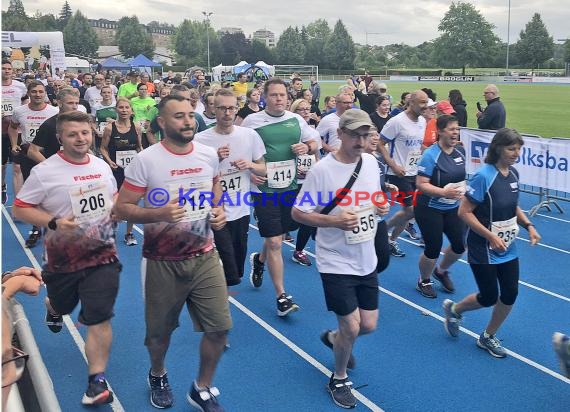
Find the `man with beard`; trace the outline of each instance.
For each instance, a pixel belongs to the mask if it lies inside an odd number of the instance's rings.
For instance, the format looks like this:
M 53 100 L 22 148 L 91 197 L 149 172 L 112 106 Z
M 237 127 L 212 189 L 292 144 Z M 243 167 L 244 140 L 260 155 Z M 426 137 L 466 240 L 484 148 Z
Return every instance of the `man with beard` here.
M 189 403 L 201 410 L 224 411 L 217 399 L 219 392 L 212 384 L 215 370 L 224 349 L 228 331 L 232 325 L 229 309 L 226 282 L 218 253 L 214 247 L 212 230 L 221 230 L 226 221 L 223 207 L 218 206 L 222 192 L 219 180 L 219 160 L 215 150 L 193 140 L 197 128 L 191 103 L 183 97 L 169 95 L 158 104 L 159 115 L 157 120 L 162 132 L 162 141 L 141 151 L 125 171 L 125 179 L 116 204 L 116 212 L 119 218 L 137 223 L 144 223 L 143 274 L 146 331 L 145 344 L 149 352 L 151 365 L 148 376 L 152 405 L 158 408 L 167 408 L 173 405 L 173 395 L 168 381 L 165 360 L 172 332 L 178 327 L 178 319 L 183 306 L 187 305 L 196 331 L 204 332 L 200 347 L 200 367 L 197 379 L 192 384 L 187 396 Z M 144 197 L 144 206 L 139 206 L 140 197 Z

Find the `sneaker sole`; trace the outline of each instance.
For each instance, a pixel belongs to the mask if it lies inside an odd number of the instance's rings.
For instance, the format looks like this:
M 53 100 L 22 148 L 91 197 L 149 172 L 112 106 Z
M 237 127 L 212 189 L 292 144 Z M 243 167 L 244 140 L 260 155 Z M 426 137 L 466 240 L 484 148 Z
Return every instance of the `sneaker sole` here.
M 429 298 L 433 299 L 437 298 L 437 294 L 433 295 L 429 295 L 424 293 L 418 286 L 416 286 L 416 290 L 423 296 L 427 298 Z
M 295 312 L 299 310 L 299 306 L 297 304 L 293 304 L 288 310 L 284 311 L 277 310 L 277 312 L 278 316 L 283 317 L 284 317 L 291 313 Z
M 251 270 L 250 268 L 249 278 L 251 286 L 255 288 L 258 288 L 262 286 L 263 279 L 263 275 L 260 280 L 259 285 L 256 286 L 253 279 L 254 271 L 254 263 L 255 255 L 258 253 L 252 253 L 250 256 L 250 262 Z
M 356 401 L 353 405 L 346 405 L 338 402 L 334 397 L 333 392 L 329 387 L 330 386 L 326 385 L 326 388 L 330 395 L 334 403 L 338 406 L 345 409 L 354 409 L 357 405 Z
M 85 405 L 95 405 L 112 403 L 114 399 L 113 397 L 113 393 L 111 391 L 107 390 L 100 394 L 95 397 L 90 397 L 85 394 L 84 395 L 82 399 L 82 404 Z
M 167 406 L 161 406 L 154 403 L 152 397 L 152 392 L 151 393 L 149 399 L 151 405 L 156 408 L 159 409 L 167 409 L 173 406 L 174 402 Z M 148 375 L 147 378 L 147 384 L 150 390 L 152 391 L 152 388 L 150 382 Z
M 293 256 L 292 257 L 292 261 L 299 264 L 303 266 L 307 266 L 308 267 L 312 265 L 309 261 L 309 263 L 306 263 L 302 261 L 297 259 Z
M 477 341 L 477 346 L 480 348 L 485 350 L 494 357 L 497 358 L 506 358 L 507 356 L 506 354 L 502 355 L 498 355 L 481 343 L 480 342 L 479 338 Z

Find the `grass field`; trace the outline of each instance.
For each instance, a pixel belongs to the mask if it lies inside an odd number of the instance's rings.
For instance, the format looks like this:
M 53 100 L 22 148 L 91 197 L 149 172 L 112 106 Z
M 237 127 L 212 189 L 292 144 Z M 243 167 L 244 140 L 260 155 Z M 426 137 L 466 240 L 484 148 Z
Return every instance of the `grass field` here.
M 517 83 L 519 84 L 497 84 L 500 91 L 501 99 L 505 105 L 507 113 L 507 126 L 517 129 L 520 133 L 535 134 L 544 137 L 570 137 L 570 85 L 542 85 Z M 483 97 L 484 83 L 430 82 L 392 82 L 386 81 L 388 88 L 388 93 L 393 96 L 395 102 L 399 101 L 401 93 L 405 91 L 413 91 L 424 87 L 431 88 L 437 95 L 438 100 L 447 99 L 449 89 L 459 89 L 462 93 L 467 105 L 469 127 L 477 127 L 475 114 L 476 110 L 476 102 L 480 101 L 484 108 L 486 104 Z M 324 96 L 338 94 L 338 88 L 344 82 L 321 82 L 321 104 L 324 104 Z

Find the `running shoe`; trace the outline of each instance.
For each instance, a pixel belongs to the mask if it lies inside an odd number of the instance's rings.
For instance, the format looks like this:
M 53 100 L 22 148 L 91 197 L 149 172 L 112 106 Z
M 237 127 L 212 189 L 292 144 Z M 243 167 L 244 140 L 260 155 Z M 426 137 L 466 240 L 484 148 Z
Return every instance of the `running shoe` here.
M 422 296 L 429 298 L 436 298 L 437 294 L 434 288 L 433 287 L 433 283 L 430 278 L 427 280 L 420 280 L 417 282 L 416 289 L 419 291 Z
M 37 243 L 41 237 L 41 231 L 39 227 L 35 226 L 34 225 L 32 229 L 29 233 L 28 239 L 26 240 L 25 247 L 28 248 L 33 248 Z
M 63 319 L 61 315 L 56 315 L 52 314 L 49 310 L 46 309 L 46 311 L 45 322 L 50 331 L 54 333 L 58 333 L 62 330 L 63 324 Z
M 445 299 L 442 305 L 444 312 L 445 319 L 444 326 L 446 331 L 450 336 L 455 337 L 459 336 L 460 327 L 462 316 L 455 313 L 452 309 L 454 302 L 449 299 Z
M 292 261 L 304 266 L 311 266 L 312 264 L 310 260 L 304 251 L 295 251 L 292 256 Z
M 171 407 L 173 404 L 173 396 L 168 380 L 166 373 L 160 377 L 153 376 L 149 369 L 148 380 L 148 384 L 151 392 L 150 397 L 150 401 L 152 405 L 156 408 L 162 409 Z
M 297 311 L 300 307 L 293 301 L 292 296 L 285 294 L 287 293 L 282 293 L 277 299 L 277 312 L 278 316 L 282 317 L 286 316 L 290 313 Z
M 133 246 L 138 244 L 137 240 L 136 239 L 132 233 L 127 233 L 126 235 L 125 233 L 124 241 L 127 246 Z
M 332 330 L 326 330 L 320 335 L 320 339 L 323 344 L 332 350 L 333 350 L 333 344 L 330 340 L 330 335 L 332 332 Z M 348 361 L 347 366 L 348 369 L 355 369 L 356 361 L 354 356 L 351 352 L 351 354 Z
M 197 409 L 203 412 L 224 412 L 225 410 L 220 404 L 217 399 L 220 395 L 219 390 L 215 387 L 207 388 L 199 390 L 197 389 L 195 384 L 192 384 L 191 390 L 187 394 L 187 399 L 190 404 Z
M 405 228 L 405 231 L 411 239 L 416 240 L 420 240 L 422 237 L 416 230 L 412 222 L 409 222 Z
M 477 341 L 477 345 L 479 348 L 487 350 L 492 356 L 499 358 L 505 358 L 507 355 L 506 350 L 502 346 L 499 339 L 496 336 L 492 335 L 485 337 L 483 332 L 480 336 Z
M 389 245 L 392 256 L 397 257 L 403 257 L 406 255 L 405 253 L 400 247 L 397 241 L 389 240 Z
M 566 377 L 570 378 L 570 337 L 561 333 L 557 332 L 553 334 L 552 340 L 555 352 L 559 359 L 561 369 L 563 373 Z
M 96 379 L 90 382 L 86 391 L 82 399 L 82 405 L 96 405 L 109 403 L 113 402 L 113 394 L 108 388 L 107 383 L 103 375 L 99 375 Z
M 287 242 L 291 242 L 290 243 L 294 242 L 294 239 L 288 231 L 287 234 L 286 232 L 284 236 L 283 234 L 283 240 Z
M 444 290 L 449 293 L 453 293 L 455 292 L 455 288 L 453 282 L 450 277 L 449 275 L 449 271 L 439 272 L 438 271 L 436 267 L 432 275 L 441 285 Z
M 356 407 L 357 402 L 355 397 L 352 391 L 352 382 L 347 378 L 342 379 L 338 379 L 334 378 L 334 372 L 331 377 L 327 386 L 327 389 L 331 395 L 334 403 L 339 406 L 346 409 L 351 409 Z
M 260 262 L 259 259 L 260 253 L 252 253 L 250 256 L 250 261 L 251 267 L 249 276 L 251 285 L 256 288 L 262 287 L 264 267 L 264 263 Z

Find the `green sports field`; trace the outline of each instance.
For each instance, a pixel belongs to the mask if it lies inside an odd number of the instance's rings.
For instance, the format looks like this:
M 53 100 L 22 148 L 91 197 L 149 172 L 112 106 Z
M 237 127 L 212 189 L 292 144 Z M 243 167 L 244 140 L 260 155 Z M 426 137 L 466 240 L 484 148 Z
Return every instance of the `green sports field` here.
M 498 84 L 501 98 L 505 105 L 507 113 L 507 127 L 512 127 L 522 133 L 539 135 L 543 137 L 570 137 L 570 85 L 553 85 L 519 84 Z M 424 87 L 431 88 L 437 95 L 438 100 L 447 99 L 449 89 L 459 89 L 462 93 L 467 105 L 469 127 L 477 127 L 475 114 L 477 100 L 485 107 L 485 102 L 483 96 L 484 83 L 428 82 L 392 82 L 386 81 L 388 88 L 388 93 L 393 96 L 395 102 L 399 101 L 401 93 L 405 91 L 413 91 Z M 338 88 L 343 82 L 325 82 L 321 82 L 321 105 L 324 105 L 324 96 L 338 94 Z

